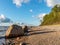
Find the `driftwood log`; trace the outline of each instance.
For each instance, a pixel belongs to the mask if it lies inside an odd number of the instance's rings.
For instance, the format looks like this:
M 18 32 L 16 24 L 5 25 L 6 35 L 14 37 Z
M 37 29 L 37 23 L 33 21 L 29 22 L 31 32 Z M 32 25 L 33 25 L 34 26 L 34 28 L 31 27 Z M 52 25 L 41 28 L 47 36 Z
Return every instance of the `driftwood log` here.
M 6 32 L 5 37 L 7 38 L 19 36 L 24 35 L 24 31 L 23 31 L 21 26 L 15 25 L 11 25 Z

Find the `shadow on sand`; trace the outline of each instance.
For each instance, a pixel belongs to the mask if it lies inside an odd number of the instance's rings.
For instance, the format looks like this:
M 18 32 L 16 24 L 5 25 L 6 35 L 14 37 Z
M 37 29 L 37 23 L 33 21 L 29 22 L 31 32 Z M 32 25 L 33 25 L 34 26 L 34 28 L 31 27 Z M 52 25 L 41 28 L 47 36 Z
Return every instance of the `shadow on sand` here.
M 34 31 L 30 31 L 29 36 L 32 35 L 43 34 L 48 33 L 57 32 L 55 31 L 42 31 L 36 30 Z
M 28 34 L 23 36 L 27 36 L 34 35 L 43 34 L 48 33 L 57 32 L 55 31 L 45 31 L 37 30 L 33 30 L 35 31 L 30 31 L 27 33 Z M 0 39 L 5 38 L 5 36 L 1 36 Z M 18 37 L 20 37 L 19 35 Z M 15 37 L 14 36 L 14 38 L 15 38 Z

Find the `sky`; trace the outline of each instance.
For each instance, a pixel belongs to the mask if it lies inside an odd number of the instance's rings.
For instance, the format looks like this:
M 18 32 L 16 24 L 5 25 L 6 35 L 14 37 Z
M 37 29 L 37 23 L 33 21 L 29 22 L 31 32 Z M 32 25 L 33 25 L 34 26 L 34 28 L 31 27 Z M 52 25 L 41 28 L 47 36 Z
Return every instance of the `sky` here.
M 42 20 L 44 16 L 50 12 L 53 7 L 57 4 L 60 4 L 60 1 L 58 0 L 0 0 L 0 23 L 16 23 L 14 22 L 19 23 L 23 23 L 35 25 L 40 25 L 41 22 L 39 21 Z

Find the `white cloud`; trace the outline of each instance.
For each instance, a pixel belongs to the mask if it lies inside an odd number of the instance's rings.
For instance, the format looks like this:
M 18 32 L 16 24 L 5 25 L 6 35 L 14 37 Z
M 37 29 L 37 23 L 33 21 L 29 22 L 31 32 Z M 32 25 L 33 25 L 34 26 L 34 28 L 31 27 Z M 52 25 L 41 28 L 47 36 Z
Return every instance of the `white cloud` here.
M 0 23 L 6 23 L 13 22 L 8 18 L 3 15 L 5 14 L 1 14 L 0 17 Z
M 33 10 L 31 9 L 28 11 L 33 12 Z
M 22 6 L 22 3 L 27 3 L 31 0 L 13 0 L 13 4 L 14 4 L 18 7 Z
M 43 13 L 41 14 L 40 14 L 36 16 L 32 16 L 33 18 L 37 18 L 38 19 L 43 20 L 43 18 L 46 14 L 47 13 Z
M 5 17 L 2 13 L 0 16 L 0 19 L 5 19 Z
M 44 0 L 47 4 L 48 7 L 52 7 L 56 5 L 56 4 L 60 4 L 60 0 Z
M 39 14 L 37 18 L 39 18 L 41 21 L 43 18 L 46 14 L 47 13 L 41 13 L 43 14 Z

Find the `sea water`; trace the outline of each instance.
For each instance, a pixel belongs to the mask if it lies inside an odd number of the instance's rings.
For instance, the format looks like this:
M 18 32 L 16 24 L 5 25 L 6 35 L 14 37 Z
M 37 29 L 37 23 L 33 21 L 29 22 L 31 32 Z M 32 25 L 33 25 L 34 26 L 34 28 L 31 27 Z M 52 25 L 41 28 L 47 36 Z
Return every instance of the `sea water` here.
M 1 31 L 0 34 L 0 45 L 2 45 L 3 42 L 5 45 L 5 31 Z
M 6 44 L 5 43 L 6 40 L 5 39 L 5 33 L 8 28 L 8 26 L 0 26 L 0 45 Z

